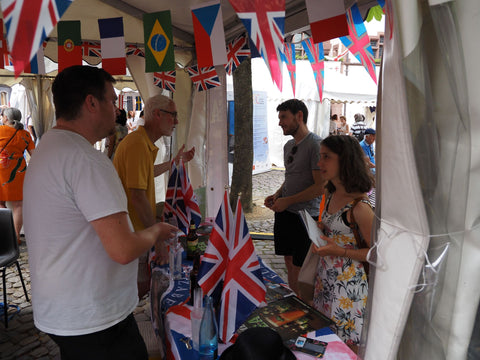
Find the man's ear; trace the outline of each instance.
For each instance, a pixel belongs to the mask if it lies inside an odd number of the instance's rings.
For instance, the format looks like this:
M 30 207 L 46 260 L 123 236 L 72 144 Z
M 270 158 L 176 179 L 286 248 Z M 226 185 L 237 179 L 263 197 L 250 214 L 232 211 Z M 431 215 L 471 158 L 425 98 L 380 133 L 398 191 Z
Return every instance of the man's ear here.
M 98 99 L 96 99 L 93 95 L 89 94 L 88 94 L 86 98 L 84 103 L 86 106 L 89 112 L 92 112 L 97 110 L 98 106 Z

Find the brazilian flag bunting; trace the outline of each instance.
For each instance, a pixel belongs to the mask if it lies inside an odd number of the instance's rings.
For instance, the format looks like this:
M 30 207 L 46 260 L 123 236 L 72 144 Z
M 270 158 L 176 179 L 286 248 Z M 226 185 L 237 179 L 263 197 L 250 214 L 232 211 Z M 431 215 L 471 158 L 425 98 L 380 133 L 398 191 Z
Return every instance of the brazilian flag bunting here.
M 158 72 L 171 71 L 175 70 L 175 66 L 173 40 L 171 21 L 171 15 L 169 10 L 150 14 L 144 14 L 143 18 L 144 26 L 145 56 L 145 72 L 149 73 L 154 72 Z

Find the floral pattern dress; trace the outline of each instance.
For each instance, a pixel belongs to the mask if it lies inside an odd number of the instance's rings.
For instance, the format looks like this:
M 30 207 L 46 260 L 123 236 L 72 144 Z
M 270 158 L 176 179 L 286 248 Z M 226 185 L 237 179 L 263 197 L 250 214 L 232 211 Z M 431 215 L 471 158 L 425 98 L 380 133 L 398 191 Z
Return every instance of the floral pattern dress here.
M 313 306 L 336 322 L 338 336 L 349 345 L 359 345 L 363 323 L 368 291 L 367 277 L 362 263 L 347 257 L 327 256 L 320 258 L 317 270 L 313 302 Z M 331 198 L 331 194 L 327 201 L 325 210 L 322 214 L 322 221 L 325 226 L 324 232 L 326 236 L 333 238 L 337 245 L 347 249 L 358 249 L 353 231 L 346 223 L 346 212 L 352 207 L 352 203 L 348 204 L 334 214 L 328 214 L 328 207 Z

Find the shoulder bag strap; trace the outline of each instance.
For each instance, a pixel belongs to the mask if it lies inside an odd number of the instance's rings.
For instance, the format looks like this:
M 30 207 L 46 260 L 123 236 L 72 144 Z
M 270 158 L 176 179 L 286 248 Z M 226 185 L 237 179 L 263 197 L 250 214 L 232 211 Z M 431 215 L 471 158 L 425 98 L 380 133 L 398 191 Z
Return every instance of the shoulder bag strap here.
M 368 247 L 365 241 L 361 235 L 359 229 L 358 225 L 356 222 L 354 214 L 354 209 L 357 204 L 363 200 L 366 200 L 366 198 L 362 196 L 353 200 L 351 208 L 350 207 L 351 212 L 351 216 L 350 227 L 352 230 L 354 234 L 357 244 L 359 248 L 366 248 Z
M 18 129 L 16 129 L 15 133 L 14 133 L 4 146 L 0 151 L 0 155 L 6 147 L 15 136 L 18 131 Z M 3 125 L 6 126 L 8 125 Z

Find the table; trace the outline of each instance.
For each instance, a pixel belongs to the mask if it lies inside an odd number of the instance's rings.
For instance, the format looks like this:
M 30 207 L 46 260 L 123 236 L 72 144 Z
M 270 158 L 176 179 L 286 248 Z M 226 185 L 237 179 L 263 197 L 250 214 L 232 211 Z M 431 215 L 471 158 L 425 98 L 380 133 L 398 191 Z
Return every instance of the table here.
M 190 294 L 190 282 L 187 276 L 179 280 L 171 281 L 168 266 L 154 266 L 152 270 L 151 301 L 153 326 L 156 333 L 162 341 L 164 346 L 162 355 L 168 359 L 179 359 L 183 360 L 198 359 L 198 353 L 192 348 L 191 335 L 191 326 L 190 315 L 193 308 L 187 304 Z M 355 360 L 356 356 L 341 339 L 328 328 L 308 333 L 308 337 L 317 339 L 328 343 L 324 358 L 328 360 L 349 359 Z M 263 277 L 266 282 L 281 284 L 286 284 L 274 271 L 264 264 L 259 256 Z M 193 266 L 192 261 L 188 261 L 184 251 L 182 262 L 186 275 Z M 313 357 L 303 353 L 295 352 L 297 359 L 313 359 Z M 223 352 L 230 344 L 219 344 L 219 355 Z

